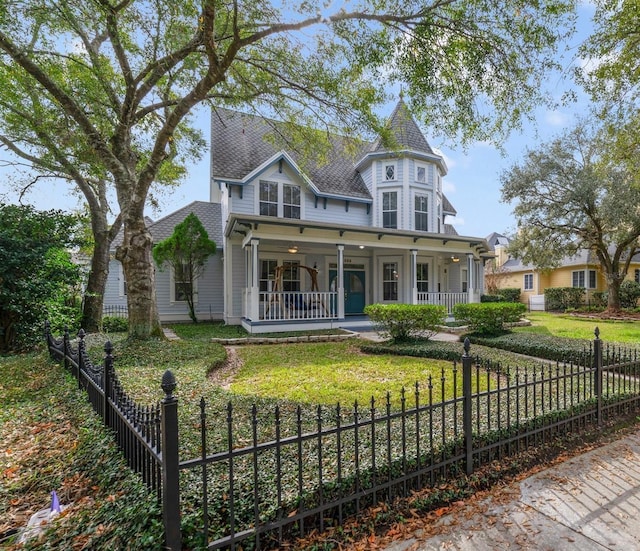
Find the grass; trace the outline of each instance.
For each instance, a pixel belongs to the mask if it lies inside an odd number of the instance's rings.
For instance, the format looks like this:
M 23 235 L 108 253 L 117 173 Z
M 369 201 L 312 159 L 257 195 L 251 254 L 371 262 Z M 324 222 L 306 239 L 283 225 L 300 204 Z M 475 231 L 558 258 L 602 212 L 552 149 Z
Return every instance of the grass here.
M 525 317 L 532 322 L 532 326 L 514 328 L 514 332 L 519 332 L 550 335 L 570 338 L 590 340 L 594 338 L 594 331 L 597 326 L 600 330 L 600 338 L 606 342 L 627 343 L 638 343 L 640 339 L 640 321 L 624 321 L 596 319 L 565 314 L 556 314 L 544 312 L 528 312 Z
M 431 376 L 438 387 L 443 373 L 451 375 L 452 363 L 447 361 L 427 360 L 402 356 L 381 355 L 383 356 L 361 354 L 356 342 L 336 342 L 242 347 L 236 350 L 243 363 L 229 388 L 233 393 L 246 396 L 260 396 L 308 404 L 351 405 L 356 401 L 361 405 L 370 405 L 372 396 L 379 407 L 384 407 L 387 391 L 391 393 L 391 402 L 395 409 L 399 408 L 401 388 L 412 389 L 418 380 L 425 389 Z M 445 383 L 444 392 L 447 397 L 453 396 L 453 378 L 448 376 Z M 461 392 L 461 381 L 459 381 L 458 396 Z

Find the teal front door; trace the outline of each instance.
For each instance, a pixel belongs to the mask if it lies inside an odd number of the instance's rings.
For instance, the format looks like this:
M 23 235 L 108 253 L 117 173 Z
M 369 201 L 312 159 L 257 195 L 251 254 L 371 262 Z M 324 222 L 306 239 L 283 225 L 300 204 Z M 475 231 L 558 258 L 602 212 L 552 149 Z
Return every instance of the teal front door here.
M 344 270 L 345 312 L 346 315 L 355 314 L 362 314 L 365 306 L 365 272 L 358 270 Z M 337 270 L 330 270 L 331 289 L 337 289 Z

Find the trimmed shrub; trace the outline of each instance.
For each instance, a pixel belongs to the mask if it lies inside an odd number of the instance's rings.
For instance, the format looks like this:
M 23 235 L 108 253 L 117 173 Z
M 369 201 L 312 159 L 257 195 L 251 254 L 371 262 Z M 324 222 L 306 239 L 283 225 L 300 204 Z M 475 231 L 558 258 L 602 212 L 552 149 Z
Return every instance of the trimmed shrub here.
M 128 319 L 126 318 L 110 316 L 104 316 L 102 322 L 103 327 L 103 331 L 107 333 L 126 332 L 128 331 Z
M 458 320 L 463 320 L 467 322 L 471 331 L 484 335 L 493 335 L 501 333 L 506 329 L 505 324 L 518 322 L 526 310 L 526 306 L 521 303 L 514 303 L 500 302 L 502 303 L 458 304 L 454 306 L 454 317 Z
M 416 337 L 429 338 L 438 332 L 438 326 L 443 325 L 447 314 L 446 307 L 438 305 L 374 304 L 365 307 L 364 312 L 375 325 L 377 330 L 384 336 L 390 338 L 395 342 L 403 342 Z
M 503 300 L 502 296 L 500 295 L 481 295 L 480 300 L 481 303 L 487 303 L 502 302 Z
M 549 288 L 545 289 L 545 301 L 546 309 L 552 311 L 563 311 L 568 308 L 572 308 L 576 309 L 581 307 L 585 301 L 585 289 L 581 287 L 564 287 L 560 288 Z
M 493 337 L 485 337 L 474 335 L 468 335 L 470 342 L 476 345 L 488 346 L 538 358 L 555 361 L 565 361 L 584 362 L 590 353 L 590 342 L 585 340 L 522 332 L 516 332 Z
M 619 294 L 620 304 L 622 308 L 632 309 L 637 307 L 637 303 L 640 296 L 640 283 L 630 280 L 626 280 L 620 285 Z
M 506 288 L 504 289 L 499 289 L 498 294 L 504 302 L 520 302 L 521 291 L 520 288 Z

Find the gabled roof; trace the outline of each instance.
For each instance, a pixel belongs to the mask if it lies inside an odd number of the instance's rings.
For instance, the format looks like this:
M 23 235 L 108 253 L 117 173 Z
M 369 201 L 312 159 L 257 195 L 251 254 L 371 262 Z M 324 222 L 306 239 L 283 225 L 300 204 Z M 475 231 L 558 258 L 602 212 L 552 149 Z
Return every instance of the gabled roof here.
M 447 198 L 443 193 L 442 196 L 442 203 L 443 213 L 449 215 L 453 215 L 454 217 L 457 213 L 456 209 L 455 209 Z
M 371 150 L 376 152 L 383 151 L 391 151 L 395 149 L 416 151 L 431 154 L 435 154 L 415 121 L 403 99 L 401 97 L 388 121 L 387 125 L 391 132 L 391 134 L 396 143 L 391 149 L 384 145 L 379 137 L 374 144 Z
M 283 152 L 279 147 L 274 144 L 273 136 L 285 131 L 282 123 L 256 116 L 237 112 L 221 108 L 213 109 L 211 120 L 211 145 L 212 149 L 211 164 L 211 173 L 214 180 L 243 182 L 246 176 L 265 162 Z M 369 148 L 370 144 L 341 136 L 330 136 L 332 151 L 327 157 L 331 160 L 322 166 L 307 163 L 304 168 L 304 173 L 313 184 L 319 195 L 334 196 L 371 201 L 371 196 L 359 173 L 354 168 L 353 158 L 344 153 L 349 150 L 363 151 Z M 302 175 L 300 155 L 293 151 L 286 151 L 295 164 L 294 168 Z
M 509 239 L 505 236 L 496 232 L 492 232 L 489 236 L 486 237 L 486 240 L 492 250 L 495 250 L 495 247 L 499 245 L 502 246 L 507 246 L 509 243 Z
M 208 234 L 209 238 L 216 243 L 218 250 L 221 250 L 223 245 L 223 234 L 221 204 L 217 203 L 199 201 L 195 201 L 160 219 L 155 222 L 147 223 L 147 227 L 152 236 L 154 243 L 157 243 L 171 236 L 176 225 L 184 221 L 189 214 L 193 213 L 199 218 Z M 123 233 L 121 230 L 111 245 L 112 250 L 122 243 L 123 237 Z

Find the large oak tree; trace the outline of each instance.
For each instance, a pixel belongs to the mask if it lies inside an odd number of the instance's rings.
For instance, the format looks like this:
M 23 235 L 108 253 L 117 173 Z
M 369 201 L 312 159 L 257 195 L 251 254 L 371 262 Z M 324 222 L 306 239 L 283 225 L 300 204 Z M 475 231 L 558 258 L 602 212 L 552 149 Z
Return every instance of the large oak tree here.
M 501 138 L 544 99 L 542 82 L 554 63 L 556 45 L 571 26 L 572 0 L 376 0 L 338 6 L 317 1 L 287 2 L 212 0 L 169 2 L 162 0 L 5 0 L 0 6 L 0 83 L 3 89 L 31 90 L 53 124 L 47 141 L 56 142 L 58 133 L 80 141 L 79 150 L 90 154 L 94 174 L 101 174 L 114 186 L 125 235 L 116 257 L 122 261 L 127 281 L 130 335 L 142 337 L 159 333 L 150 235 L 145 225 L 144 211 L 152 184 L 162 178 L 168 162 L 188 161 L 191 113 L 200 103 L 252 109 L 297 123 L 327 126 L 328 130 L 383 130 L 373 113 L 394 83 L 401 83 L 414 112 L 435 131 L 463 140 Z M 24 141 L 18 145 L 27 152 L 32 144 Z M 5 108 L 0 117 L 15 112 Z
M 610 144 L 606 133 L 590 131 L 582 124 L 549 143 L 526 153 L 524 161 L 514 165 L 501 175 L 503 201 L 516 203 L 514 209 L 518 230 L 509 246 L 509 253 L 541 270 L 560 266 L 565 257 L 574 255 L 581 249 L 591 250 L 597 256 L 608 287 L 608 308 L 613 311 L 620 310 L 619 288 L 627 273 L 633 255 L 640 252 L 640 188 L 631 185 L 632 177 L 624 166 L 611 164 L 606 153 Z

